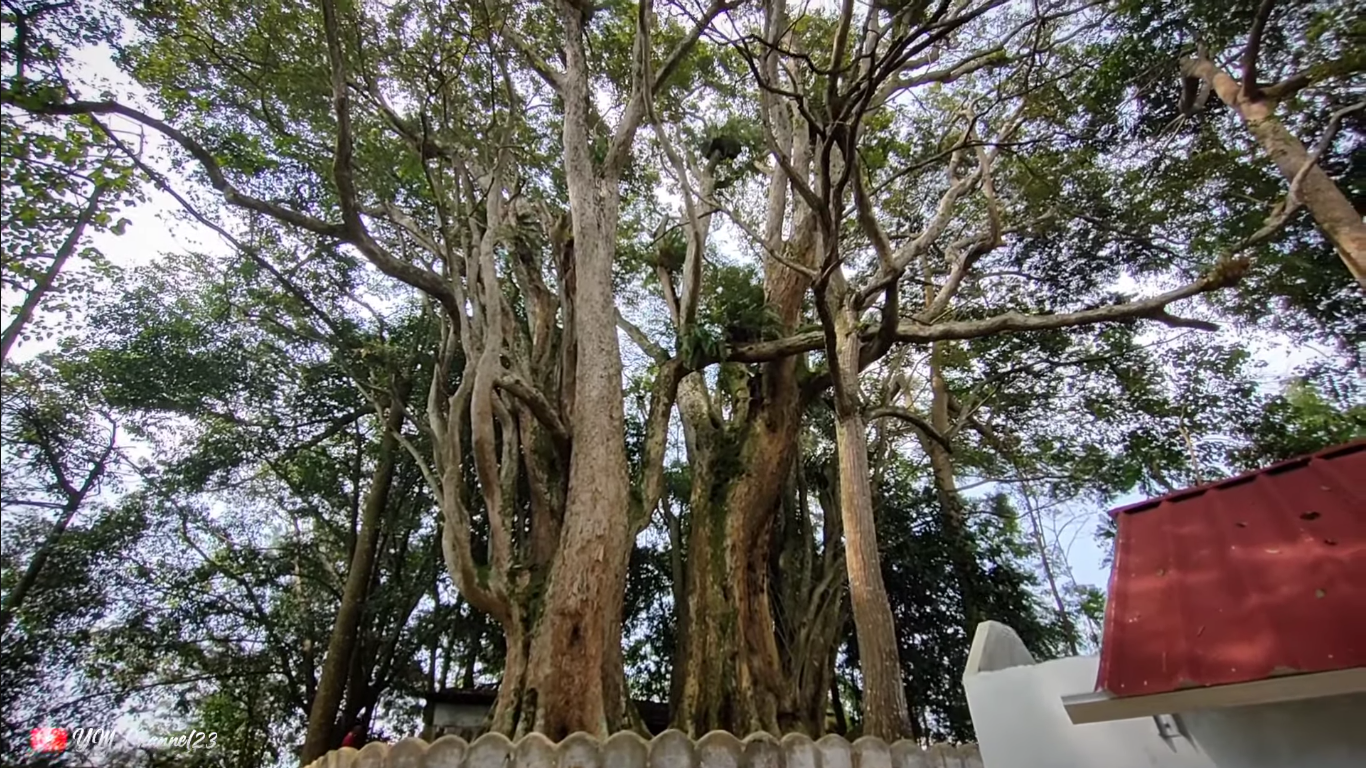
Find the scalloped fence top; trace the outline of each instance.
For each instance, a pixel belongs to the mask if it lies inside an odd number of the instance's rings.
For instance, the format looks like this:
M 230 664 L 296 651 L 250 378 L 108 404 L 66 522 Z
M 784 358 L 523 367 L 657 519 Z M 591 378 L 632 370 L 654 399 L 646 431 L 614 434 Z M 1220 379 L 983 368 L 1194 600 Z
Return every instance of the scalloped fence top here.
M 668 730 L 649 741 L 631 732 L 617 733 L 603 741 L 584 733 L 574 733 L 557 744 L 537 733 L 512 741 L 500 734 L 488 733 L 469 743 L 457 736 L 444 736 L 431 743 L 412 737 L 393 744 L 377 742 L 358 750 L 348 747 L 333 751 L 311 764 L 308 768 L 984 768 L 977 745 L 936 744 L 927 749 L 906 739 L 890 745 L 874 737 L 862 737 L 852 743 L 834 734 L 814 741 L 804 735 L 790 734 L 778 739 L 766 733 L 754 734 L 742 740 L 727 732 L 714 731 L 694 741 L 678 730 Z

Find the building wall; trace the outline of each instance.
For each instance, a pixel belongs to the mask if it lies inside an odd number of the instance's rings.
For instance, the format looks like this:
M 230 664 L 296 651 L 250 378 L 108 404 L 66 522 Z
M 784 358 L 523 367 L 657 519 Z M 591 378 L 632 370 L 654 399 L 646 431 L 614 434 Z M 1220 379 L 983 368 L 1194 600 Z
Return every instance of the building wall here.
M 1360 768 L 1366 765 L 1366 694 L 1350 694 L 1311 700 L 1191 712 L 1179 717 L 1196 743 L 1219 768 Z
M 995 622 L 984 622 L 978 629 L 963 680 L 985 768 L 1337 768 L 1366 768 L 1366 694 L 1351 694 L 1294 702 L 1190 711 L 1165 719 L 1171 725 L 1165 737 L 1152 717 L 1074 725 L 1062 705 L 1062 697 L 1093 690 L 1098 669 L 1099 657 L 1072 657 L 1037 664 L 1012 629 Z
M 1012 629 L 996 622 L 985 622 L 978 628 L 963 680 L 985 768 L 1219 768 L 1188 738 L 1177 732 L 1164 738 L 1153 718 L 1147 718 L 1081 725 L 1072 724 L 1062 704 L 1062 696 L 1093 690 L 1098 669 L 1099 657 L 1073 657 L 1037 664 Z

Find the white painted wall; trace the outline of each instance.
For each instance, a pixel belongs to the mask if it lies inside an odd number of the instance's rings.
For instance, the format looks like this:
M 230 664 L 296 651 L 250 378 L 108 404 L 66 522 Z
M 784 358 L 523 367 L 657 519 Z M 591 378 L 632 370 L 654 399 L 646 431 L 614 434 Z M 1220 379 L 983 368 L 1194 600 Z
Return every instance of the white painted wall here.
M 996 622 L 985 622 L 978 628 L 963 680 L 985 768 L 1219 768 L 1188 739 L 1179 734 L 1164 740 L 1152 718 L 1073 726 L 1062 705 L 1062 696 L 1093 690 L 1099 663 L 1098 657 L 1072 657 L 1037 664 L 1012 629 Z M 1306 762 L 1303 768 L 1316 768 Z
M 1180 716 L 1187 731 L 1218 768 L 1361 768 L 1366 765 L 1366 694 L 1351 694 L 1310 700 L 1188 712 Z
M 1036 663 L 1012 629 L 996 622 L 984 622 L 978 627 L 963 680 L 985 768 L 1366 768 L 1366 694 L 1340 695 L 1309 700 L 1184 712 L 1169 720 L 1175 727 L 1170 737 L 1163 738 L 1153 717 L 1074 725 L 1062 706 L 1062 697 L 1093 691 L 1099 664 L 1097 656 L 1075 657 Z

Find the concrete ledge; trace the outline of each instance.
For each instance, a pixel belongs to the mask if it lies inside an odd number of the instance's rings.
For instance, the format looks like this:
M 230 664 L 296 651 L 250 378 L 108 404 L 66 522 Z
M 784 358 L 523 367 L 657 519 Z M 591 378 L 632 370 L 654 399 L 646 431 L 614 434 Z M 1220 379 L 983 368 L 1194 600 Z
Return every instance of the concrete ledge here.
M 727 732 L 713 731 L 694 741 L 678 730 L 668 730 L 648 741 L 634 733 L 618 733 L 603 741 L 584 733 L 572 734 L 556 745 L 541 734 L 531 734 L 513 741 L 500 734 L 484 734 L 471 744 L 456 736 L 444 736 L 431 743 L 411 737 L 393 744 L 374 742 L 359 750 L 344 748 L 333 751 L 311 764 L 308 768 L 984 768 L 977 746 L 936 744 L 928 748 L 905 739 L 890 745 L 873 737 L 862 737 L 852 743 L 837 735 L 827 735 L 816 741 L 799 734 L 788 734 L 779 739 L 767 733 L 753 734 L 742 740 Z
M 1064 696 L 1063 704 L 1072 723 L 1083 724 L 1221 708 L 1293 701 L 1366 692 L 1366 667 L 1345 670 L 1285 676 L 1245 683 L 1193 688 L 1166 693 L 1126 697 L 1117 697 L 1105 691 Z

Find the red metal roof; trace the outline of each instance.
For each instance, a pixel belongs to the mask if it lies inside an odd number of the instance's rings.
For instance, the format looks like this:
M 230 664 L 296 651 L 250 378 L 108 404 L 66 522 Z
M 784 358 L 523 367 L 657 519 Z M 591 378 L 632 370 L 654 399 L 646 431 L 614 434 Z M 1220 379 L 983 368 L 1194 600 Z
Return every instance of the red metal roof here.
M 1163 693 L 1188 688 L 1248 682 L 1285 674 L 1320 672 L 1366 666 L 1366 439 L 1253 472 L 1116 510 L 1118 533 L 1107 606 L 1097 689 L 1121 697 Z

